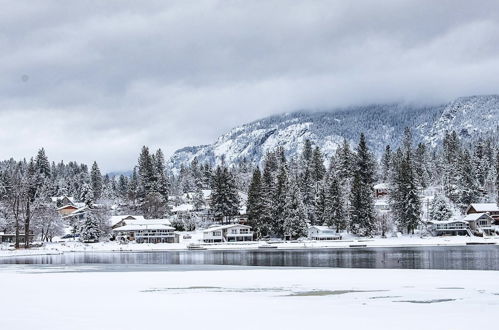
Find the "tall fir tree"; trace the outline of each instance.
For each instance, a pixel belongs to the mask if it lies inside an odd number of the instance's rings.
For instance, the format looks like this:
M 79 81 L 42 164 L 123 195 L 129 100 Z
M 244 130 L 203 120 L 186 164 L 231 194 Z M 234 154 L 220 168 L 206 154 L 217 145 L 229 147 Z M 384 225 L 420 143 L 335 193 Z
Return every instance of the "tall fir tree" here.
M 286 202 L 284 217 L 285 219 L 284 225 L 285 231 L 285 235 L 289 236 L 291 239 L 295 239 L 307 236 L 308 231 L 307 224 L 305 218 L 305 211 L 300 194 L 300 190 L 297 184 L 294 180 L 291 180 L 287 195 Z
M 339 181 L 335 173 L 331 173 L 327 181 L 327 185 L 325 205 L 325 224 L 331 228 L 335 228 L 337 232 L 339 232 L 346 229 L 347 223 L 347 215 L 344 209 L 343 202 L 343 198 L 341 194 L 341 189 Z
M 94 201 L 95 201 L 99 200 L 102 196 L 103 186 L 103 179 L 99 168 L 97 162 L 94 161 L 94 162 L 91 169 L 90 176 L 90 181 L 92 189 L 94 195 L 93 197 Z
M 375 216 L 373 196 L 374 168 L 373 158 L 368 148 L 364 134 L 361 134 L 358 147 L 356 149 L 355 164 L 353 171 L 353 181 L 350 200 L 350 228 L 352 233 L 364 236 L 370 236 L 374 234 L 375 224 Z
M 258 166 L 253 172 L 252 179 L 248 190 L 247 209 L 248 223 L 253 229 L 254 234 L 256 239 L 262 238 L 262 231 L 258 226 L 260 222 L 259 220 L 262 214 L 262 183 L 261 172 Z

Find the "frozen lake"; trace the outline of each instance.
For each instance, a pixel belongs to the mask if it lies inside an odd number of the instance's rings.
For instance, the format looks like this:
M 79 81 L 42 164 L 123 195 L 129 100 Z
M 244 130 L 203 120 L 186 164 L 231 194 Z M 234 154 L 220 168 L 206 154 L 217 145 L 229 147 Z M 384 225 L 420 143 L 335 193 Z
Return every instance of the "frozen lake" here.
M 94 264 L 109 265 L 125 265 L 134 266 L 138 269 L 145 265 L 200 265 L 255 266 L 322 267 L 345 268 L 378 268 L 401 269 L 444 269 L 467 270 L 499 270 L 499 246 L 495 245 L 481 245 L 483 246 L 407 247 L 373 248 L 329 249 L 278 250 L 235 250 L 171 251 L 127 252 L 72 252 L 55 255 L 0 257 L 0 264 L 33 264 L 56 265 L 90 265 Z
M 499 286 L 495 271 L 380 269 L 300 268 L 191 265 L 119 265 L 102 264 L 98 265 L 63 266 L 49 265 L 4 265 L 0 267 L 0 281 L 2 289 L 0 329 L 44 329 L 59 330 L 116 329 L 123 330 L 159 328 L 204 329 L 234 328 L 241 329 L 351 329 L 392 330 L 493 329 L 499 303 Z

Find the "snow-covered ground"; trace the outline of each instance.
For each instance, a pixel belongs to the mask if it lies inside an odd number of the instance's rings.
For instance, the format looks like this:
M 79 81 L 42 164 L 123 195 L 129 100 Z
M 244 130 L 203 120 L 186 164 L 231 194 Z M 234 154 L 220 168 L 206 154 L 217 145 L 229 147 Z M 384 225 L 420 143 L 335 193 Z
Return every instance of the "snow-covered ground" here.
M 497 327 L 496 313 L 499 308 L 499 292 L 498 273 L 490 271 L 387 270 L 381 269 L 302 269 L 224 267 L 187 271 L 182 266 L 166 271 L 86 271 L 88 267 L 72 268 L 20 266 L 0 267 L 0 327 L 7 329 L 147 329 L 153 328 L 206 329 L 380 329 L 426 329 L 492 329 Z
M 348 248 L 353 246 L 380 247 L 398 247 L 421 246 L 453 246 L 465 245 L 469 243 L 499 244 L 499 236 L 493 236 L 484 238 L 478 237 L 420 237 L 416 235 L 414 236 L 408 236 L 385 238 L 364 239 L 352 237 L 337 241 L 311 241 L 270 243 L 262 242 L 229 243 L 217 244 L 202 244 L 208 249 L 257 249 L 259 246 L 268 244 L 276 246 L 280 249 L 326 248 Z M 42 248 L 33 248 L 29 250 L 22 249 L 18 250 L 9 249 L 7 245 L 0 245 L 0 256 L 40 255 L 41 254 L 57 254 L 65 252 L 82 251 L 139 251 L 162 250 L 176 250 L 187 249 L 187 246 L 192 243 L 199 243 L 200 233 L 189 233 L 193 239 L 183 240 L 179 243 L 141 244 L 130 243 L 128 244 L 121 244 L 114 242 L 91 243 L 87 244 L 71 241 L 55 243 L 46 243 Z

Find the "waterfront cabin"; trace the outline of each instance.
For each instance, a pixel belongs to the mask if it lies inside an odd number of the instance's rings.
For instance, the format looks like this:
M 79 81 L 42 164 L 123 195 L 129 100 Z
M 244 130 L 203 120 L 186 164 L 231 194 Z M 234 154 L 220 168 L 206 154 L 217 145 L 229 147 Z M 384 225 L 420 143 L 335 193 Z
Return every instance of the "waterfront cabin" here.
M 466 215 L 466 216 L 462 219 L 468 223 L 470 228 L 474 234 L 479 235 L 491 235 L 495 234 L 495 230 L 493 226 L 493 220 L 491 216 L 487 213 L 474 213 Z
M 471 204 L 470 204 L 466 211 L 467 215 L 471 214 L 482 213 L 488 213 L 495 222 L 495 224 L 499 224 L 499 208 L 497 204 L 495 203 L 473 203 Z
M 122 242 L 134 241 L 137 243 L 173 243 L 177 242 L 173 227 L 168 226 L 164 224 L 150 223 L 152 224 L 138 223 L 134 223 L 130 224 L 126 224 L 116 228 L 112 230 L 116 235 L 117 241 Z
M 335 230 L 326 226 L 310 226 L 308 229 L 308 238 L 311 240 L 341 240 L 342 236 L 335 232 Z
M 446 221 L 431 221 L 429 222 L 431 230 L 433 231 L 436 236 L 472 236 L 468 222 L 463 220 L 448 220 Z
M 228 225 L 214 226 L 207 229 L 203 231 L 203 242 L 207 243 L 236 242 L 251 241 L 253 240 L 253 233 L 250 226 L 239 224 L 230 224 Z

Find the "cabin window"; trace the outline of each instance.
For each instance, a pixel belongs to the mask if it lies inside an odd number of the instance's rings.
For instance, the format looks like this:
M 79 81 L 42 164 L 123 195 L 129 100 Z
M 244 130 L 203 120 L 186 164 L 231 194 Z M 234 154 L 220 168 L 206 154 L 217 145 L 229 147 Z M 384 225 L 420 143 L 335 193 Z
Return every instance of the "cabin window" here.
M 221 236 L 221 232 L 219 231 L 214 231 L 212 235 L 215 236 Z
M 249 233 L 249 229 L 245 228 L 241 229 L 240 230 L 240 234 L 248 234 Z

